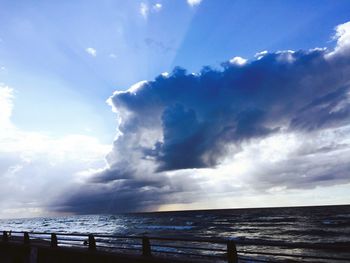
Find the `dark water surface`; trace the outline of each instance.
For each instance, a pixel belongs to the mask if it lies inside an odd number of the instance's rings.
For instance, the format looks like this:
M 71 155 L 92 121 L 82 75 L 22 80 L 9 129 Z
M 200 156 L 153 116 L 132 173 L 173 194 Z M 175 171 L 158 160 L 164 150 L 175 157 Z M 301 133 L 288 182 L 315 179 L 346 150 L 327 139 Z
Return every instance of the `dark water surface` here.
M 350 205 L 344 206 L 303 207 L 285 208 L 265 208 L 198 211 L 185 211 L 154 213 L 126 214 L 116 215 L 83 215 L 60 217 L 51 217 L 27 219 L 7 219 L 0 220 L 0 230 L 48 232 L 75 233 L 87 233 L 133 235 L 166 236 L 196 238 L 228 238 L 236 240 L 252 240 L 257 242 L 264 241 L 295 242 L 318 244 L 350 243 Z M 293 250 L 292 253 L 306 252 Z M 319 252 L 307 252 L 319 255 Z M 331 253 L 327 254 L 338 255 L 339 253 Z M 268 251 L 274 251 L 270 247 Z M 346 251 L 342 256 L 346 254 L 350 256 Z M 329 260 L 323 262 L 333 262 Z

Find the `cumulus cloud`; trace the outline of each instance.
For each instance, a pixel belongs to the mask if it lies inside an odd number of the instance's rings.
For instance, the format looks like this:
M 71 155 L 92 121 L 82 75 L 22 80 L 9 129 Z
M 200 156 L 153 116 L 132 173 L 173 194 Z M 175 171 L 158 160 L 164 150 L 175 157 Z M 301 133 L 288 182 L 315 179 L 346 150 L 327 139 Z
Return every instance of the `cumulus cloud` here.
M 87 48 L 84 50 L 90 55 L 94 57 L 98 56 L 97 55 L 97 53 L 96 49 L 95 49 L 91 47 Z
M 350 65 L 337 66 L 336 61 L 331 62 L 326 60 L 324 51 L 299 51 L 292 54 L 294 63 L 287 59 L 284 52 L 271 53 L 244 66 L 225 62 L 222 72 L 205 67 L 199 75 L 187 74 L 182 68 L 176 68 L 169 77 L 158 76 L 156 80 L 145 83 L 134 93 L 134 89 L 117 93 L 110 99 L 121 117 L 120 131 L 124 134 L 134 133 L 138 136 L 153 139 L 148 133 L 161 135 L 150 145 L 141 143 L 145 157 L 154 158 L 161 170 L 210 167 L 216 164 L 225 152 L 225 145 L 256 137 L 263 137 L 282 129 L 295 130 L 312 130 L 345 124 L 348 120 L 349 112 L 348 102 L 349 80 L 345 77 Z
M 346 52 L 350 52 L 350 22 L 346 22 L 348 23 L 341 24 L 336 27 L 336 33 L 333 38 L 337 40 L 337 45 L 333 53 L 339 53 Z
M 193 202 L 199 199 L 222 194 L 229 196 L 255 191 L 262 193 L 280 192 L 290 189 L 312 189 L 316 187 L 350 183 L 349 121 L 350 117 L 350 62 L 349 43 L 346 39 L 349 31 L 346 23 L 337 27 L 337 44 L 333 50 L 319 49 L 293 51 L 259 52 L 252 61 L 237 57 L 222 64 L 221 70 L 204 67 L 199 74 L 188 74 L 185 69 L 177 67 L 169 74 L 161 74 L 152 81 L 143 81 L 124 91 L 116 91 L 108 101 L 118 116 L 118 133 L 111 152 L 107 156 L 108 167 L 86 176 L 86 181 L 76 186 L 76 191 L 58 206 L 64 211 L 84 212 L 103 211 L 134 211 L 154 209 L 165 204 Z

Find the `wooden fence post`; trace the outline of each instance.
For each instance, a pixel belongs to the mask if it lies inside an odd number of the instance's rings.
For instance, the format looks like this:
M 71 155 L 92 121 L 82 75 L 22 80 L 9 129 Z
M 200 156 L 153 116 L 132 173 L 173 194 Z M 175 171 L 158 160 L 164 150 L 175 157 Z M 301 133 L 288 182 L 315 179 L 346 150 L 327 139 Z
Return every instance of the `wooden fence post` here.
M 96 250 L 96 244 L 94 236 L 91 234 L 89 234 L 88 238 L 89 250 Z
M 233 240 L 229 240 L 227 243 L 227 257 L 228 263 L 238 263 L 238 256 L 236 246 Z
M 51 236 L 51 247 L 54 248 L 58 246 L 58 244 L 57 235 L 54 233 L 52 233 Z
M 24 237 L 23 242 L 26 246 L 27 245 L 30 243 L 30 240 L 28 232 L 24 232 Z
M 142 236 L 142 255 L 145 256 L 150 257 L 151 255 L 151 247 L 150 242 L 148 237 L 144 236 L 143 238 Z
M 8 235 L 7 231 L 3 231 L 2 241 L 7 242 L 8 240 Z

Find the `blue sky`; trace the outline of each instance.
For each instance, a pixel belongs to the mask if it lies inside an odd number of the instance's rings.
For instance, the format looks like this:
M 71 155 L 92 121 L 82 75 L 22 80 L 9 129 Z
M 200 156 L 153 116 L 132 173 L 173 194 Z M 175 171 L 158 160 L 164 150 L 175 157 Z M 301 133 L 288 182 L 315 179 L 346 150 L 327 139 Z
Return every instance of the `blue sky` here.
M 335 37 L 335 27 L 350 21 L 350 1 L 269 1 L 195 0 L 164 1 L 62 1 L 58 3 L 39 1 L 0 1 L 0 83 L 4 87 L 3 92 L 3 111 L 10 113 L 4 115 L 9 121 L 3 122 L 3 134 L 10 133 L 4 129 L 6 123 L 17 130 L 2 143 L 18 140 L 11 137 L 14 133 L 19 138 L 14 151 L 10 152 L 12 161 L 8 163 L 9 157 L 4 155 L 2 163 L 6 172 L 22 169 L 31 162 L 29 156 L 47 155 L 53 145 L 68 141 L 81 141 L 87 148 L 88 163 L 78 157 L 76 152 L 68 146 L 61 149 L 62 161 L 58 169 L 63 169 L 67 174 L 67 185 L 62 186 L 62 193 L 74 183 L 81 183 L 85 177 L 103 171 L 105 164 L 113 168 L 118 150 L 112 149 L 105 162 L 104 156 L 110 151 L 114 138 L 121 132 L 129 132 L 127 128 L 118 126 L 118 119 L 126 112 L 117 115 L 105 101 L 116 91 L 125 91 L 137 82 L 144 80 L 151 81 L 164 72 L 171 72 L 175 66 L 182 66 L 189 73 L 198 73 L 205 65 L 222 71 L 221 64 L 237 56 L 253 61 L 257 58 L 256 54 L 263 51 L 274 53 L 285 50 L 307 50 L 326 47 L 330 53 L 338 43 Z M 30 207 L 29 214 L 47 213 L 44 207 L 52 204 L 41 204 L 32 194 L 35 205 L 21 205 L 20 198 L 14 202 L 17 208 Z M 25 144 L 28 134 L 35 135 L 40 145 L 46 145 L 38 152 Z M 46 178 L 48 186 L 55 180 L 51 168 L 44 168 L 45 174 L 40 174 L 35 167 L 36 179 Z M 116 93 L 109 103 L 118 109 L 118 103 L 124 103 L 126 111 L 132 112 L 130 105 Z M 54 161 L 37 157 L 40 168 L 47 162 Z M 208 169 L 208 164 L 201 167 L 189 165 L 191 169 Z M 223 159 L 215 160 L 215 165 L 223 164 Z M 335 202 L 341 203 L 341 194 Z M 171 209 L 173 202 L 166 201 Z M 23 188 L 28 185 L 20 181 Z M 74 173 L 80 175 L 73 178 Z M 186 106 L 183 112 L 187 114 Z M 207 206 L 213 207 L 213 202 Z
M 104 102 L 114 90 L 124 90 L 140 80 L 150 80 L 162 72 L 171 70 L 176 66 L 181 66 L 192 72 L 197 72 L 205 65 L 217 66 L 234 56 L 251 58 L 259 51 L 295 50 L 332 45 L 330 35 L 335 25 L 341 24 L 347 20 L 350 9 L 348 1 L 267 1 L 204 1 L 199 4 L 192 6 L 185 1 L 144 1 L 149 10 L 144 17 L 140 12 L 142 1 L 102 1 L 98 3 L 91 1 L 62 1 L 59 5 L 41 1 L 1 1 L 0 18 L 0 64 L 6 69 L 1 72 L 1 81 L 16 89 L 16 106 L 13 113 L 13 119 L 20 128 L 47 132 L 51 134 L 90 133 L 104 142 L 110 142 L 114 136 L 115 124 L 109 120 L 114 118 L 109 108 Z M 91 56 L 86 51 L 87 47 L 96 50 L 96 56 Z M 153 8 L 157 3 L 162 7 L 157 11 Z M 64 101 L 65 107 L 60 105 Z

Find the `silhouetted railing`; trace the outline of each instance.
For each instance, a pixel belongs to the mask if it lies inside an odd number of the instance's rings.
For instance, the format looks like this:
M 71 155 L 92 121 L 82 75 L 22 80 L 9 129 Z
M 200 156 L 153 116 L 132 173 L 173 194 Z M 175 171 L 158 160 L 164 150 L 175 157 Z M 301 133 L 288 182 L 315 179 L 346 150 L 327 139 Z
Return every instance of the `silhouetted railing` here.
M 314 244 L 298 242 L 290 243 L 285 243 L 273 241 L 232 240 L 201 238 L 185 238 L 163 237 L 135 236 L 93 234 L 28 232 L 3 231 L 2 242 L 13 242 L 36 245 L 51 246 L 52 248 L 61 247 L 76 247 L 93 251 L 97 250 L 117 253 L 136 254 L 146 257 L 151 257 L 174 256 L 180 259 L 184 257 L 193 259 L 198 258 L 202 259 L 206 258 L 210 261 L 216 261 L 232 263 L 243 262 L 246 260 L 252 260 L 255 262 L 278 262 L 282 259 L 313 260 L 325 260 L 322 262 L 335 261 L 341 261 L 350 262 L 350 257 L 339 255 L 350 251 L 349 243 L 323 244 Z M 318 254 L 314 255 L 309 253 L 300 253 L 300 250 L 327 251 L 331 251 L 330 256 Z M 297 253 L 289 253 L 275 252 L 273 248 L 277 248 L 279 252 L 284 249 L 295 250 L 299 250 Z M 266 248 L 262 252 L 261 248 Z M 240 248 L 238 251 L 237 246 Z

